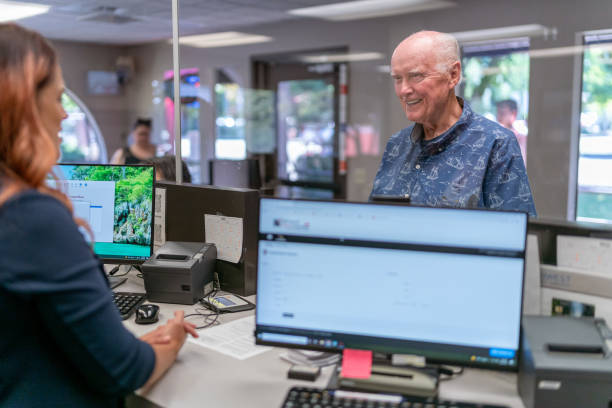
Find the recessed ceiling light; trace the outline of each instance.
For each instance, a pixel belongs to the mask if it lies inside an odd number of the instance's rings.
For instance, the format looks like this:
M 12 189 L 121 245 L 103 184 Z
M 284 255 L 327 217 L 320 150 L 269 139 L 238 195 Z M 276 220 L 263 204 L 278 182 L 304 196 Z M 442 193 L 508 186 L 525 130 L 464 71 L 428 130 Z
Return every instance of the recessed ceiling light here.
M 289 10 L 289 14 L 305 17 L 313 17 L 336 21 L 340 21 L 369 18 L 387 16 L 449 7 L 455 5 L 453 1 L 439 0 L 360 0 L 353 1 Z
M 0 22 L 14 21 L 49 12 L 50 6 L 46 5 L 29 3 L 6 1 L 0 1 Z
M 382 59 L 386 56 L 380 53 L 374 52 L 365 52 L 361 53 L 332 54 L 308 55 L 299 57 L 299 60 L 305 63 L 322 63 L 345 62 L 353 62 L 360 61 L 377 60 Z
M 241 45 L 266 42 L 274 40 L 272 38 L 267 36 L 250 34 L 231 31 L 233 32 L 223 32 L 207 34 L 187 36 L 182 36 L 178 39 L 180 44 L 200 48 L 209 48 Z

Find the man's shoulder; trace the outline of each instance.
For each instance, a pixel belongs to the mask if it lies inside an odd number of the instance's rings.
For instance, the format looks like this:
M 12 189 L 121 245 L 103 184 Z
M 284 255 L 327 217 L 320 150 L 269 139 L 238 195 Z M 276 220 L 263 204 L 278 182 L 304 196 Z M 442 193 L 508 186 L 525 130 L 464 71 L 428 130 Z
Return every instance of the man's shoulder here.
M 515 137 L 514 133 L 500 124 L 494 121 L 489 119 L 484 116 L 474 112 L 472 118 L 468 127 L 468 131 L 479 132 L 484 132 L 492 136 L 494 136 L 497 141 L 500 142 L 511 140 Z

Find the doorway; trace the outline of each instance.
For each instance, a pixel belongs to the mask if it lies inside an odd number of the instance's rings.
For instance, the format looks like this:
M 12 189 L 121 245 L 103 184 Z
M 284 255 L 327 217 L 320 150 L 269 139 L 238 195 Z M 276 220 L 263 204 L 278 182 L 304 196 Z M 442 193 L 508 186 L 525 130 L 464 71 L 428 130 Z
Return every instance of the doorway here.
M 341 199 L 346 197 L 345 175 L 339 173 L 339 64 L 328 63 L 320 64 L 307 64 L 299 62 L 300 54 L 281 54 L 255 57 L 252 62 L 253 88 L 273 90 L 275 94 L 276 132 L 276 153 L 265 158 L 265 180 L 272 180 L 276 184 L 275 195 L 291 198 Z

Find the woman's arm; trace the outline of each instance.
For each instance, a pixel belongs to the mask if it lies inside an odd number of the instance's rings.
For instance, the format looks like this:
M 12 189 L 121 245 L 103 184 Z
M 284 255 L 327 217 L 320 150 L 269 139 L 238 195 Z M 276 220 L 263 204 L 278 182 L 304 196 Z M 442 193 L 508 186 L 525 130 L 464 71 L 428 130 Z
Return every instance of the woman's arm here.
M 155 355 L 155 365 L 152 374 L 142 388 L 145 390 L 152 386 L 168 369 L 174 362 L 179 351 L 186 339 L 188 333 L 194 337 L 198 337 L 195 326 L 184 321 L 184 311 L 176 311 L 174 318 L 169 320 L 164 326 L 160 326 L 155 330 L 144 335 L 140 339 L 150 344 L 153 348 Z

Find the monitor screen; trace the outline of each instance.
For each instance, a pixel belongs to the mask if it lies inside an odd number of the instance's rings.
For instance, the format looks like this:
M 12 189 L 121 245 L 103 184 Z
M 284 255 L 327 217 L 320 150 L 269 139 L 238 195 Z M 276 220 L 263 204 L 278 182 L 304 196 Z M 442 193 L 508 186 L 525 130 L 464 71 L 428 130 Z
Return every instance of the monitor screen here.
M 431 208 L 390 204 L 302 201 L 261 198 L 260 208 L 256 327 L 256 342 L 260 344 L 339 351 L 345 348 L 364 349 L 381 352 L 422 355 L 432 362 L 515 370 L 519 348 L 527 217 L 527 213 L 468 209 Z
M 152 255 L 153 241 L 153 221 L 154 169 L 153 165 L 123 165 L 61 164 L 54 167 L 53 172 L 58 177 L 59 189 L 68 195 L 73 204 L 75 215 L 87 221 L 94 235 L 94 252 L 104 261 L 110 263 L 142 263 Z M 51 177 L 48 181 L 50 185 L 55 186 L 56 182 Z

